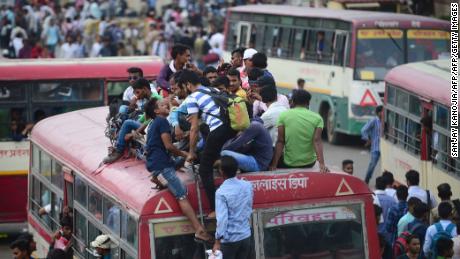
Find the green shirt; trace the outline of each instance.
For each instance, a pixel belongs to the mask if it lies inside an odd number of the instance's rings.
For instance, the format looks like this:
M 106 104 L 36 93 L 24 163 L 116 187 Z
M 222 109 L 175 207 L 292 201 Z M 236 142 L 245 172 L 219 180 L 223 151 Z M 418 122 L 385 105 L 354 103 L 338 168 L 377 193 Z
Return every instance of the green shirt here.
M 141 124 L 148 125 L 149 121 L 150 123 L 150 119 L 148 120 L 146 120 L 146 118 L 145 111 L 141 116 L 140 115 L 138 120 Z M 158 101 L 163 99 L 163 98 L 160 94 L 152 92 L 151 96 L 151 100 L 152 98 L 156 98 Z
M 294 167 L 299 167 L 311 164 L 317 160 L 317 158 L 313 143 L 315 128 L 323 128 L 323 121 L 320 115 L 305 108 L 301 107 L 298 107 L 282 112 L 278 120 L 278 126 L 284 126 L 285 130 L 284 162 L 287 166 Z

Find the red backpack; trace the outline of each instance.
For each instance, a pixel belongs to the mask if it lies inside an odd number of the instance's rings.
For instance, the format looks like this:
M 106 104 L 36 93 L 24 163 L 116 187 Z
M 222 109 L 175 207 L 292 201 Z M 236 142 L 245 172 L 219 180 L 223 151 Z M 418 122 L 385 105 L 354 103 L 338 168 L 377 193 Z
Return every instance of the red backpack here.
M 397 257 L 406 253 L 408 246 L 408 237 L 412 234 L 408 231 L 404 231 L 398 236 L 393 245 L 393 252 L 394 258 L 398 258 Z

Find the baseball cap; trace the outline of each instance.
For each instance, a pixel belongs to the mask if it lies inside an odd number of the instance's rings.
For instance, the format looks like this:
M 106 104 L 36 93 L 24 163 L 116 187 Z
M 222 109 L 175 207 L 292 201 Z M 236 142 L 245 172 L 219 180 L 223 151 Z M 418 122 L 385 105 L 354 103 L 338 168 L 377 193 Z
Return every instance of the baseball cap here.
M 246 59 L 250 59 L 254 56 L 253 55 L 257 53 L 257 50 L 253 49 L 254 48 L 251 48 L 247 49 L 244 51 L 243 60 Z
M 98 235 L 95 240 L 91 242 L 91 246 L 95 248 L 110 249 L 114 247 L 114 245 L 111 240 L 109 235 Z

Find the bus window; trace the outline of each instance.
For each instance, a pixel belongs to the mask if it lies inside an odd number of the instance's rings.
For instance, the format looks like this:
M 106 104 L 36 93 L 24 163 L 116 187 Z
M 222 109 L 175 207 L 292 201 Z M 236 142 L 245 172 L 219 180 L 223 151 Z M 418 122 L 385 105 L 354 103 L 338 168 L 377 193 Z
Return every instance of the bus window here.
M 227 24 L 229 25 L 226 37 L 226 49 L 231 51 L 237 47 L 236 41 L 237 37 L 237 22 L 236 22 L 233 20 Z M 232 15 L 233 17 L 233 14 Z
M 89 212 L 91 212 L 97 219 L 102 221 L 102 195 L 100 194 L 96 191 L 91 188 L 89 188 L 88 208 Z
M 53 207 L 51 201 L 51 193 L 47 187 L 43 184 L 41 184 L 40 193 L 40 206 L 47 211 L 51 211 Z M 49 212 L 42 215 L 42 218 L 48 227 L 52 229 L 52 223 Z
M 0 103 L 13 102 L 19 102 L 26 101 L 26 88 L 29 84 L 22 82 L 0 82 Z
M 40 161 L 40 174 L 47 178 L 51 183 L 51 159 L 49 155 L 44 152 L 41 152 Z
M 39 180 L 35 177 L 32 177 L 32 188 L 31 205 L 31 209 L 34 214 L 37 215 L 40 208 L 40 184 Z
M 300 29 L 296 29 L 294 39 L 292 51 L 292 58 L 297 60 L 298 59 L 303 60 L 305 56 L 305 51 L 304 47 L 305 45 L 308 32 L 307 30 Z
M 179 258 L 204 258 L 203 247 L 195 242 L 193 241 L 194 233 L 194 229 L 189 221 L 176 221 L 174 222 L 166 222 L 154 224 L 155 248 L 155 252 L 156 258 L 168 259 Z M 206 224 L 208 233 L 213 233 L 216 227 L 214 222 L 210 222 Z
M 76 241 L 77 241 L 75 245 L 73 246 L 75 251 L 79 254 L 84 256 L 85 259 L 87 254 L 86 250 L 85 250 L 87 242 L 87 221 L 85 217 L 76 210 L 75 211 L 75 224 L 74 233 Z
M 414 62 L 427 60 L 431 60 L 450 57 L 449 52 L 450 54 L 449 34 L 448 32 L 439 30 L 407 30 L 408 48 L 408 62 Z
M 406 92 L 399 90 L 397 90 L 396 99 L 396 107 L 397 107 L 405 111 L 407 111 L 409 108 L 409 94 Z
M 109 98 L 109 104 L 114 98 L 118 98 L 121 99 L 125 90 L 129 87 L 129 86 L 128 82 L 107 82 L 107 90 Z
M 25 112 L 25 108 L 19 107 L 13 108 L 0 108 L 0 139 L 19 141 L 23 139 L 21 133 L 26 126 L 27 118 L 27 113 Z
M 255 36 L 254 37 L 254 42 L 251 38 L 251 42 L 254 43 L 254 48 L 258 50 L 263 50 L 264 48 L 264 43 L 262 39 L 264 38 L 265 30 L 265 25 L 257 24 L 252 26 L 255 26 L 255 34 L 251 34 L 251 37 Z M 258 39 L 260 40 L 257 40 Z
M 73 201 L 74 199 L 73 184 L 72 182 L 65 181 L 65 188 L 67 200 L 66 202 L 66 206 L 70 207 L 68 208 L 73 208 L 74 206 Z
M 102 94 L 103 84 L 103 80 L 70 80 L 66 81 L 39 82 L 33 89 L 33 101 L 36 102 L 50 101 L 54 102 L 59 101 L 101 101 L 103 97 Z
M 58 230 L 59 226 L 59 220 L 60 222 L 59 215 L 60 210 L 61 212 L 62 204 L 62 200 L 60 199 L 58 199 L 57 195 L 54 193 L 52 193 L 51 202 L 51 211 L 49 214 L 51 218 L 52 223 L 51 226 L 52 230 L 54 231 Z
M 138 237 L 137 233 L 138 225 L 135 219 L 128 215 L 128 214 L 124 212 L 122 213 L 121 228 L 121 235 L 123 239 L 127 241 L 136 249 L 137 249 L 138 245 Z
M 263 246 L 265 258 L 276 258 L 289 255 L 293 258 L 346 258 L 350 257 L 357 258 L 365 258 L 363 230 L 363 225 L 361 205 L 357 204 L 351 205 L 341 205 L 294 210 L 279 212 L 262 212 L 263 236 Z
M 422 112 L 422 106 L 419 98 L 413 95 L 410 95 L 409 98 L 409 113 L 410 113 L 416 116 L 421 116 Z
M 396 90 L 396 89 L 388 84 L 387 85 L 387 103 L 389 104 L 396 105 L 395 98 L 396 92 L 395 94 Z
M 104 207 L 103 212 L 104 218 L 103 223 L 109 227 L 112 231 L 118 235 L 120 235 L 120 229 L 121 211 L 120 206 L 116 205 L 109 200 L 105 198 L 104 199 Z
M 403 31 L 394 29 L 390 30 L 376 29 L 362 29 L 358 31 L 358 36 L 356 53 L 355 72 L 355 80 L 383 80 L 387 72 L 393 67 L 403 63 L 403 53 L 404 49 L 403 44 Z
M 53 160 L 52 163 L 52 169 L 51 182 L 60 189 L 62 190 L 63 184 L 63 180 L 64 182 L 63 176 L 62 165 L 58 162 L 55 160 Z
M 36 172 L 38 173 L 39 172 L 40 160 L 40 149 L 36 146 L 35 145 L 31 148 L 33 148 L 32 165 L 32 169 Z
M 86 207 L 87 201 L 87 187 L 86 183 L 82 181 L 80 177 L 77 176 L 75 179 L 75 191 L 76 201 L 82 205 L 82 206 Z
M 448 128 L 448 120 L 449 122 L 448 115 L 448 110 L 445 106 L 437 105 L 435 107 L 435 112 L 434 123 L 439 126 L 446 129 Z

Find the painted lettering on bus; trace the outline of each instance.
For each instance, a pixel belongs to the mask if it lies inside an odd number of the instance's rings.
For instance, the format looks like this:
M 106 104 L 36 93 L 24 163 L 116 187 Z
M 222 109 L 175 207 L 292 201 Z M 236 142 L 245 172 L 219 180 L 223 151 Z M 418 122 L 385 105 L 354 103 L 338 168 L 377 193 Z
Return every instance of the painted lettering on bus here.
M 288 177 L 290 178 L 269 179 L 259 180 L 255 180 L 249 181 L 252 183 L 254 191 L 271 190 L 277 191 L 280 190 L 295 189 L 293 190 L 300 189 L 307 189 L 308 177 Z
M 0 150 L 0 158 L 4 158 L 19 157 L 28 157 L 29 155 L 29 150 L 25 149 L 18 149 L 16 150 Z
M 300 214 L 296 215 L 292 213 L 286 213 L 280 214 L 276 216 L 269 221 L 269 223 L 276 225 L 282 225 L 295 223 L 306 222 L 321 221 L 330 220 L 334 220 L 336 219 L 337 211 L 327 211 L 329 212 L 324 212 L 305 214 Z

